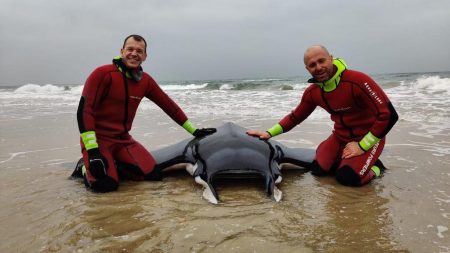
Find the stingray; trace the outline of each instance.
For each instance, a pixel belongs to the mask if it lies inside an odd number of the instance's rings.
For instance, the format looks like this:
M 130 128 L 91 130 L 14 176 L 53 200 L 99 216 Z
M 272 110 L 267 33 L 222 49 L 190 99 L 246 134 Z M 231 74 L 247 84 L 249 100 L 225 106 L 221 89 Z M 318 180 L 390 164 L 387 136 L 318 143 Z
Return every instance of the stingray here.
M 151 152 L 156 161 L 155 169 L 163 171 L 169 168 L 178 167 L 185 165 L 186 169 L 194 178 L 196 183 L 204 186 L 203 197 L 211 203 L 217 204 L 219 200 L 218 192 L 215 187 L 217 179 L 224 178 L 235 178 L 258 177 L 263 178 L 267 195 L 276 201 L 280 201 L 282 197 L 282 192 L 275 186 L 282 181 L 281 169 L 283 164 L 291 164 L 308 169 L 312 162 L 315 155 L 315 149 L 297 148 L 290 148 L 272 139 L 264 140 L 246 134 L 246 129 L 236 124 L 229 122 L 217 128 L 216 133 L 200 138 L 189 138 L 177 143 Z

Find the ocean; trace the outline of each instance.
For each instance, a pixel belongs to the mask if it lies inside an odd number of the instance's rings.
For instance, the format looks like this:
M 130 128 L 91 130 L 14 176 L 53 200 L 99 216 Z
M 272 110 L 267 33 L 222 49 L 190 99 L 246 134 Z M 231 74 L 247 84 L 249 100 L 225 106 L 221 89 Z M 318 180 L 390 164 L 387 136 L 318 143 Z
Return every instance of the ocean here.
M 283 173 L 283 181 L 279 187 L 283 192 L 283 200 L 277 203 L 266 197 L 259 182 L 235 181 L 218 186 L 222 202 L 214 206 L 201 198 L 201 189 L 185 171 L 172 172 L 161 182 L 122 182 L 117 193 L 97 194 L 87 191 L 80 181 L 67 179 L 80 155 L 76 112 L 83 84 L 28 84 L 16 86 L 0 86 L 0 204 L 0 252 L 274 252 L 450 252 L 450 72 L 377 74 L 371 76 L 387 93 L 399 115 L 400 119 L 388 135 L 385 149 L 381 157 L 388 169 L 384 176 L 363 187 L 357 188 L 340 186 L 332 177 L 318 178 L 303 170 L 290 170 Z M 226 122 L 234 122 L 246 128 L 267 129 L 292 110 L 299 102 L 303 91 L 308 86 L 307 77 L 193 81 L 168 81 L 158 83 L 198 127 L 214 127 Z M 173 122 L 152 102 L 144 100 L 138 110 L 131 134 L 151 151 L 190 137 L 185 131 Z M 288 146 L 314 148 L 330 134 L 333 125 L 325 111 L 318 108 L 306 121 L 289 132 L 274 138 Z

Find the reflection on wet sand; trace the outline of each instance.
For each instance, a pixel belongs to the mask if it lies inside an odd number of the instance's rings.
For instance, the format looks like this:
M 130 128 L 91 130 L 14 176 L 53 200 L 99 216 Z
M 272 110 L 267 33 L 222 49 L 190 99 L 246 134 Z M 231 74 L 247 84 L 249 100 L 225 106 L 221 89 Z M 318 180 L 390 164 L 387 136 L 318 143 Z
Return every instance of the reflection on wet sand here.
M 222 201 L 220 205 L 212 205 L 201 198 L 201 187 L 195 184 L 190 176 L 183 172 L 172 173 L 162 182 L 123 182 L 118 192 L 103 194 L 77 192 L 83 198 L 73 206 L 67 208 L 66 225 L 56 229 L 49 236 L 54 239 L 48 242 L 46 251 L 55 252 L 63 251 L 72 252 L 251 252 L 390 252 L 396 251 L 396 244 L 390 233 L 392 223 L 386 206 L 388 200 L 378 195 L 382 186 L 376 183 L 360 188 L 350 188 L 338 185 L 332 177 L 316 178 L 303 171 L 286 171 L 283 184 L 284 200 L 277 204 L 265 195 L 262 181 L 256 180 L 219 182 L 218 187 Z
M 324 252 L 395 252 L 398 248 L 394 235 L 390 233 L 392 224 L 387 206 L 388 199 L 379 196 L 383 186 L 375 182 L 360 188 L 347 187 L 339 185 L 333 177 L 314 177 L 306 173 L 301 181 L 285 183 L 295 187 L 296 191 L 301 191 L 301 194 L 291 194 L 288 190 L 286 194 L 288 199 L 282 203 L 287 212 L 284 217 L 285 221 L 279 225 L 279 231 L 288 234 L 297 234 L 297 240 L 303 240 L 305 244 L 315 251 Z
M 324 201 L 324 208 L 316 216 L 324 216 L 323 225 L 316 226 L 313 230 L 319 237 L 314 240 L 313 245 L 324 245 L 324 249 L 328 252 L 385 252 L 394 250 L 396 245 L 395 238 L 389 233 L 392 222 L 389 217 L 388 209 L 386 205 L 388 200 L 378 195 L 382 190 L 382 185 L 378 185 L 376 182 L 359 188 L 347 187 L 330 182 L 332 180 L 325 180 L 319 179 L 317 187 L 316 198 L 320 202 Z

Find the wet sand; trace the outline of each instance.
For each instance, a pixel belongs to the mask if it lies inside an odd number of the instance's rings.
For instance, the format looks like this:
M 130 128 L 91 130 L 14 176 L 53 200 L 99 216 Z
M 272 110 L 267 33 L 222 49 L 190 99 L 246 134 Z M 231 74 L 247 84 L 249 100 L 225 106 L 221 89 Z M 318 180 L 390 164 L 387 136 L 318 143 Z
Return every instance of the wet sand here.
M 278 186 L 283 192 L 283 200 L 277 204 L 265 195 L 262 182 L 255 180 L 235 180 L 220 182 L 218 189 L 222 201 L 216 206 L 202 199 L 202 189 L 186 171 L 171 172 L 160 182 L 121 182 L 118 192 L 98 194 L 87 191 L 79 180 L 67 179 L 80 155 L 75 115 L 68 113 L 56 117 L 49 115 L 0 122 L 0 182 L 0 252 L 450 252 L 450 156 L 438 151 L 449 147 L 449 132 L 439 140 L 414 134 L 417 130 L 415 125 L 400 121 L 389 134 L 382 160 L 389 169 L 383 177 L 366 186 L 358 188 L 340 186 L 333 177 L 318 178 L 303 170 L 288 170 L 283 172 L 283 182 Z M 161 113 L 149 115 L 138 114 L 131 134 L 151 151 L 188 137 L 186 132 Z M 307 121 L 302 125 L 276 139 L 291 147 L 313 148 L 330 133 L 331 126 L 327 121 L 319 122 Z M 197 118 L 193 115 L 192 121 L 202 127 L 218 126 L 223 121 L 232 121 L 245 127 L 265 129 L 278 119 L 255 121 L 238 118 Z

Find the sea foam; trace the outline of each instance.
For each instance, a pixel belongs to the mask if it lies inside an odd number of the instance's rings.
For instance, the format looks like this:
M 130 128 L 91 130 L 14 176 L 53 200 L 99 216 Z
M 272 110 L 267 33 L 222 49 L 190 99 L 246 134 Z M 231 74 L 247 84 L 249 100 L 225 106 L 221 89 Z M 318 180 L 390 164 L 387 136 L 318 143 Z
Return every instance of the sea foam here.
M 423 90 L 421 91 L 425 91 L 428 93 L 437 93 L 444 92 L 448 94 L 449 94 L 450 80 L 450 78 L 442 78 L 439 76 L 423 76 L 412 83 L 412 87 L 415 88 Z

